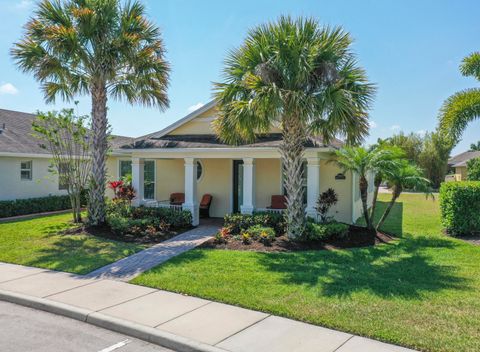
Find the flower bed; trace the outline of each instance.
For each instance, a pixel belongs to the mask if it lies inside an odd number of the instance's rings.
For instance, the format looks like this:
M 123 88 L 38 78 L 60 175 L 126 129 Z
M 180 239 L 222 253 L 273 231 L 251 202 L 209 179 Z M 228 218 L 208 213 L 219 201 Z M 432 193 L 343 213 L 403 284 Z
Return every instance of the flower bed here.
M 324 223 L 315 223 L 309 219 L 305 231 L 301 237 L 295 240 L 290 240 L 285 234 L 285 226 L 281 214 L 259 213 L 253 215 L 245 215 L 239 214 L 227 215 L 224 220 L 224 227 L 210 240 L 203 244 L 203 248 L 210 248 L 259 251 L 278 252 L 314 249 L 325 249 L 348 248 L 369 246 L 390 241 L 392 237 L 383 233 L 371 234 L 365 228 L 332 221 Z

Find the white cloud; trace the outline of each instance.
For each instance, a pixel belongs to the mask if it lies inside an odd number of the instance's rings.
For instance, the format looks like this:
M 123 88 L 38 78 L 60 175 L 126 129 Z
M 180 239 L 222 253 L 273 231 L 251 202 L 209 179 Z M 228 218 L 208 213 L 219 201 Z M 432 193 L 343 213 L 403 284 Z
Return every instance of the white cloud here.
M 378 125 L 375 121 L 371 120 L 370 119 L 369 124 L 370 128 L 377 128 L 378 126 Z
M 400 129 L 400 125 L 392 125 L 390 128 L 392 131 L 399 130 Z
M 18 89 L 12 84 L 10 83 L 6 83 L 1 85 L 0 86 L 0 94 L 7 94 L 14 95 L 18 93 Z
M 201 102 L 200 102 L 196 104 L 191 106 L 186 110 L 190 113 L 200 108 L 205 104 Z
M 33 1 L 29 0 L 23 0 L 19 2 L 15 5 L 15 7 L 16 9 L 21 10 L 26 10 L 31 8 L 33 4 Z

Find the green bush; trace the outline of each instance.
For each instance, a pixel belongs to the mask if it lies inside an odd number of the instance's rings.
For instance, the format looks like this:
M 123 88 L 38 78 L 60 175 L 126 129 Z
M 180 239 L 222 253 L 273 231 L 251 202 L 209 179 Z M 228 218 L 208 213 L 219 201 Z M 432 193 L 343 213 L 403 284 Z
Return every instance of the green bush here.
M 68 195 L 62 195 L 58 196 L 51 196 L 35 198 L 23 199 L 0 201 L 0 218 L 31 214 L 51 211 L 55 211 L 71 209 L 70 199 Z
M 128 202 L 122 202 L 116 201 L 108 203 L 107 212 L 107 223 L 114 233 L 122 235 L 126 234 L 141 235 L 153 234 L 157 232 L 164 233 L 176 230 L 187 228 L 191 226 L 191 214 L 188 210 L 179 212 L 169 208 L 132 207 Z
M 447 232 L 453 235 L 466 235 L 480 232 L 480 181 L 465 181 L 463 182 L 447 182 L 443 183 L 440 189 L 440 204 L 442 224 L 446 228 Z
M 259 212 L 252 215 L 244 214 L 229 214 L 225 215 L 224 220 L 224 226 L 229 228 L 232 235 L 239 235 L 246 230 L 253 226 L 258 225 L 271 228 L 275 231 L 276 235 L 281 235 L 285 233 L 285 223 L 283 218 L 283 214 L 266 212 Z
M 347 236 L 349 229 L 349 225 L 342 223 L 337 222 L 323 223 L 316 223 L 312 221 L 308 221 L 306 225 L 306 229 L 300 239 L 302 241 L 323 241 L 331 239 L 342 238 Z
M 264 226 L 258 224 L 248 228 L 244 233 L 248 233 L 253 239 L 261 242 L 265 244 L 271 244 L 271 242 L 275 239 L 276 235 L 276 234 L 273 228 Z
M 472 181 L 480 181 L 480 158 L 473 158 L 475 159 L 468 160 L 467 163 L 467 180 Z

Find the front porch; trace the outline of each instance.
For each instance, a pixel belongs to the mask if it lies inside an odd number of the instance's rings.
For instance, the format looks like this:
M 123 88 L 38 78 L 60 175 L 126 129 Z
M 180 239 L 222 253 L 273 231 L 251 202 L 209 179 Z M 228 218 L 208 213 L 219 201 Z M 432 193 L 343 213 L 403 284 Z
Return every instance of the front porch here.
M 283 212 L 279 207 L 272 207 L 272 196 L 278 196 L 283 194 L 283 187 L 280 156 L 277 151 L 250 153 L 254 155 L 248 157 L 240 156 L 236 157 L 234 150 L 227 154 L 209 151 L 204 153 L 197 152 L 193 155 L 185 157 L 171 152 L 166 155 L 164 150 L 163 152 L 138 154 L 123 160 L 131 160 L 132 184 L 138 194 L 133 203 L 136 207 L 140 205 L 171 208 L 178 211 L 187 210 L 191 212 L 194 226 L 199 225 L 201 200 L 204 195 L 211 195 L 212 199 L 209 211 L 210 217 L 223 217 L 226 213 L 239 212 L 245 214 L 262 211 Z M 320 190 L 320 166 L 322 157 L 317 153 L 310 153 L 305 160 L 305 181 L 307 209 L 307 215 L 315 217 L 315 206 Z M 175 193 L 184 195 L 183 203 L 172 202 L 171 195 Z

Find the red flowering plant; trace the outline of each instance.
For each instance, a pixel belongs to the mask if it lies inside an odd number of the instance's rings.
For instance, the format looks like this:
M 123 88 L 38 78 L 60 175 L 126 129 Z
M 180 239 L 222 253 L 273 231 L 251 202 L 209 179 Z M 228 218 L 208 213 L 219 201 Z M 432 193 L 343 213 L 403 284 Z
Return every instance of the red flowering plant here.
M 215 236 L 215 241 L 218 243 L 225 243 L 231 235 L 231 229 L 228 227 L 222 227 L 219 231 Z
M 113 190 L 114 194 L 114 200 L 119 201 L 126 201 L 131 202 L 135 197 L 135 191 L 132 185 L 121 180 L 117 181 L 112 181 L 108 182 L 108 188 Z

